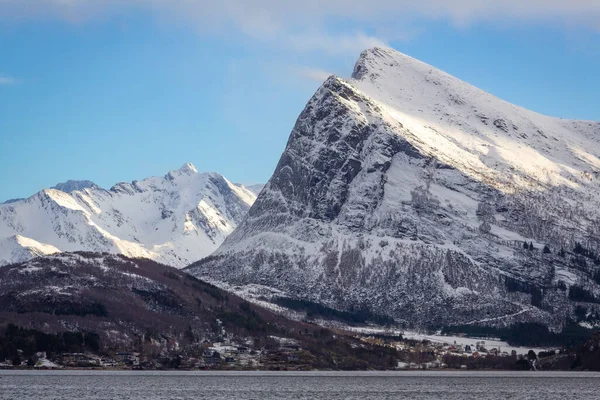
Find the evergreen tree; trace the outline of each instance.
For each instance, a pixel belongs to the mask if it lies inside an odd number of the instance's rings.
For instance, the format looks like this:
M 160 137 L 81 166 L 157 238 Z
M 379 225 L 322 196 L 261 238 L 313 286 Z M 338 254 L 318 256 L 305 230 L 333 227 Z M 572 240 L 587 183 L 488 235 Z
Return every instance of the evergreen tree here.
M 548 245 L 545 245 L 543 249 L 543 253 L 546 254 L 552 253 L 551 252 L 551 251 Z
M 13 366 L 20 366 L 22 362 L 19 354 L 15 354 L 12 358 L 11 361 Z
M 534 247 L 532 242 L 530 242 L 529 245 L 529 249 L 530 251 L 534 250 Z
M 528 242 L 523 242 L 523 247 L 526 251 L 529 247 L 527 243 Z

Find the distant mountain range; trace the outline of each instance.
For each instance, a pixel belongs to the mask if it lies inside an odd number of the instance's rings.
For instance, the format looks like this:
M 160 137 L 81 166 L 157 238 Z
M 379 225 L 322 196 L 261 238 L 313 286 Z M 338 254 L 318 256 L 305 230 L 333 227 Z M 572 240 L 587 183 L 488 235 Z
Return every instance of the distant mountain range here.
M 256 184 L 246 185 L 238 184 L 239 186 L 243 186 L 247 189 L 254 193 L 258 196 L 258 195 L 262 190 L 264 188 L 265 184 Z
M 258 284 L 281 290 L 288 296 L 317 302 L 342 310 L 368 310 L 388 315 L 404 326 L 438 329 L 445 326 L 462 326 L 466 331 L 479 324 L 501 327 L 522 323 L 538 323 L 558 330 L 573 322 L 584 328 L 600 327 L 600 123 L 552 118 L 515 106 L 426 64 L 391 49 L 376 48 L 361 53 L 350 80 L 332 76 L 317 90 L 299 117 L 273 175 L 243 221 L 214 254 L 186 269 L 192 274 L 243 289 L 244 285 Z
M 71 193 L 75 191 L 80 191 L 86 189 L 100 189 L 100 187 L 93 182 L 88 180 L 69 180 L 63 183 L 59 183 L 51 188 L 67 193 Z
M 90 188 L 97 189 L 101 188 L 93 182 L 88 180 L 68 180 L 67 182 L 59 183 L 50 188 L 55 189 L 67 193 L 71 193 L 74 191 Z M 17 198 L 11 199 L 5 201 L 0 204 L 9 204 L 17 202 L 25 199 L 23 198 Z
M 107 191 L 90 181 L 69 181 L 41 191 L 29 198 L 16 200 L 0 205 L 0 265 L 28 260 L 33 257 L 67 251 L 88 251 L 118 253 L 133 257 L 145 257 L 177 267 L 182 267 L 212 253 L 236 227 L 255 200 L 256 196 L 252 189 L 231 183 L 219 173 L 199 173 L 192 164 L 185 164 L 181 169 L 170 172 L 163 177 L 154 177 L 129 183 L 119 183 Z

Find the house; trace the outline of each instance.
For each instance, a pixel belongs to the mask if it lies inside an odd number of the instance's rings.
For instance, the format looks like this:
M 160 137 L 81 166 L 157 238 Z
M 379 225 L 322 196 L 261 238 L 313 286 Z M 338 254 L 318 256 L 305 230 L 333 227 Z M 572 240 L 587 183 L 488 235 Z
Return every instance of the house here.
M 63 366 L 74 367 L 95 367 L 101 365 L 100 359 L 92 355 L 81 353 L 63 353 L 61 363 Z
M 288 354 L 287 359 L 288 362 L 299 362 L 300 360 L 299 356 L 296 354 Z
M 135 353 L 123 352 L 121 353 L 117 353 L 115 356 L 115 360 L 118 364 L 122 364 L 130 366 L 139 366 L 140 362 L 139 353 Z

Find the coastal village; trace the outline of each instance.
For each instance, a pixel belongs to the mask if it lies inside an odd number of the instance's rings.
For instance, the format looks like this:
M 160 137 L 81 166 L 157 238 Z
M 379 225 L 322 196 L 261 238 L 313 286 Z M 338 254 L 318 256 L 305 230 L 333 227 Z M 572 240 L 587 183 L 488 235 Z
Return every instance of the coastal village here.
M 43 369 L 129 369 L 152 370 L 170 369 L 189 370 L 308 370 L 315 369 L 314 355 L 302 348 L 300 342 L 293 339 L 269 336 L 269 344 L 257 349 L 253 340 L 240 341 L 232 338 L 221 338 L 217 341 L 203 340 L 194 348 L 187 348 L 181 352 L 177 351 L 178 343 L 173 341 L 166 346 L 155 347 L 147 346 L 146 351 L 119 352 L 114 354 L 76 353 L 67 353 L 50 356 L 44 352 L 38 352 L 34 357 L 0 361 L 0 369 L 28 368 Z M 474 345 L 451 342 L 434 342 L 427 340 L 405 339 L 399 336 L 369 335 L 356 335 L 355 337 L 366 344 L 380 346 L 396 350 L 400 361 L 389 369 L 406 370 L 445 369 L 467 370 L 478 369 L 508 369 L 535 370 L 541 367 L 540 359 L 558 354 L 559 350 L 518 352 L 514 349 L 505 352 L 501 347 L 489 347 L 484 340 L 473 340 Z

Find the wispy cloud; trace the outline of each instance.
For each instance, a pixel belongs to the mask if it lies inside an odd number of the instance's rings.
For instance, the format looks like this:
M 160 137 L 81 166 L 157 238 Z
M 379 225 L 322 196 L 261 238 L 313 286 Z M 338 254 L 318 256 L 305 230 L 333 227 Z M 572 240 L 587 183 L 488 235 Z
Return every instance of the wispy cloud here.
M 320 51 L 331 54 L 357 53 L 367 48 L 376 47 L 383 47 L 387 46 L 386 42 L 382 39 L 372 36 L 367 35 L 361 32 L 350 34 L 343 34 L 323 32 L 312 32 L 288 36 L 288 44 L 296 50 L 305 51 Z
M 330 0 L 326 2 L 319 0 L 287 1 L 275 0 L 0 0 L 0 14 L 8 18 L 33 16 L 58 17 L 69 19 L 85 20 L 101 13 L 113 12 L 134 7 L 146 8 L 160 13 L 169 12 L 215 22 L 214 26 L 225 20 L 235 21 L 241 29 L 253 33 L 260 31 L 268 33 L 278 30 L 290 22 L 317 21 L 329 17 L 345 17 L 364 21 L 385 18 L 392 21 L 409 14 L 435 18 L 448 18 L 459 23 L 467 23 L 482 20 L 498 20 L 509 18 L 528 20 L 553 19 L 559 21 L 575 20 L 586 21 L 597 28 L 600 4 L 597 0 L 502 0 L 419 0 Z
M 33 18 L 51 18 L 80 23 L 95 18 L 140 9 L 152 12 L 158 18 L 177 18 L 191 23 L 205 33 L 240 34 L 275 45 L 289 46 L 299 51 L 317 51 L 339 53 L 354 53 L 359 49 L 384 44 L 391 40 L 403 23 L 424 18 L 449 21 L 458 26 L 468 26 L 474 23 L 484 22 L 505 26 L 507 22 L 534 23 L 545 22 L 557 26 L 569 27 L 575 25 L 599 32 L 600 1 L 596 0 L 422 0 L 418 1 L 410 0 L 311 0 L 293 1 L 271 0 L 0 0 L 0 17 L 10 22 Z M 357 26 L 361 27 L 362 31 L 355 32 Z
M 321 69 L 306 67 L 297 67 L 294 72 L 302 78 L 319 83 L 324 82 L 329 76 L 333 75 L 332 73 Z
M 14 78 L 0 75 L 0 85 L 13 85 L 17 83 L 18 81 Z

